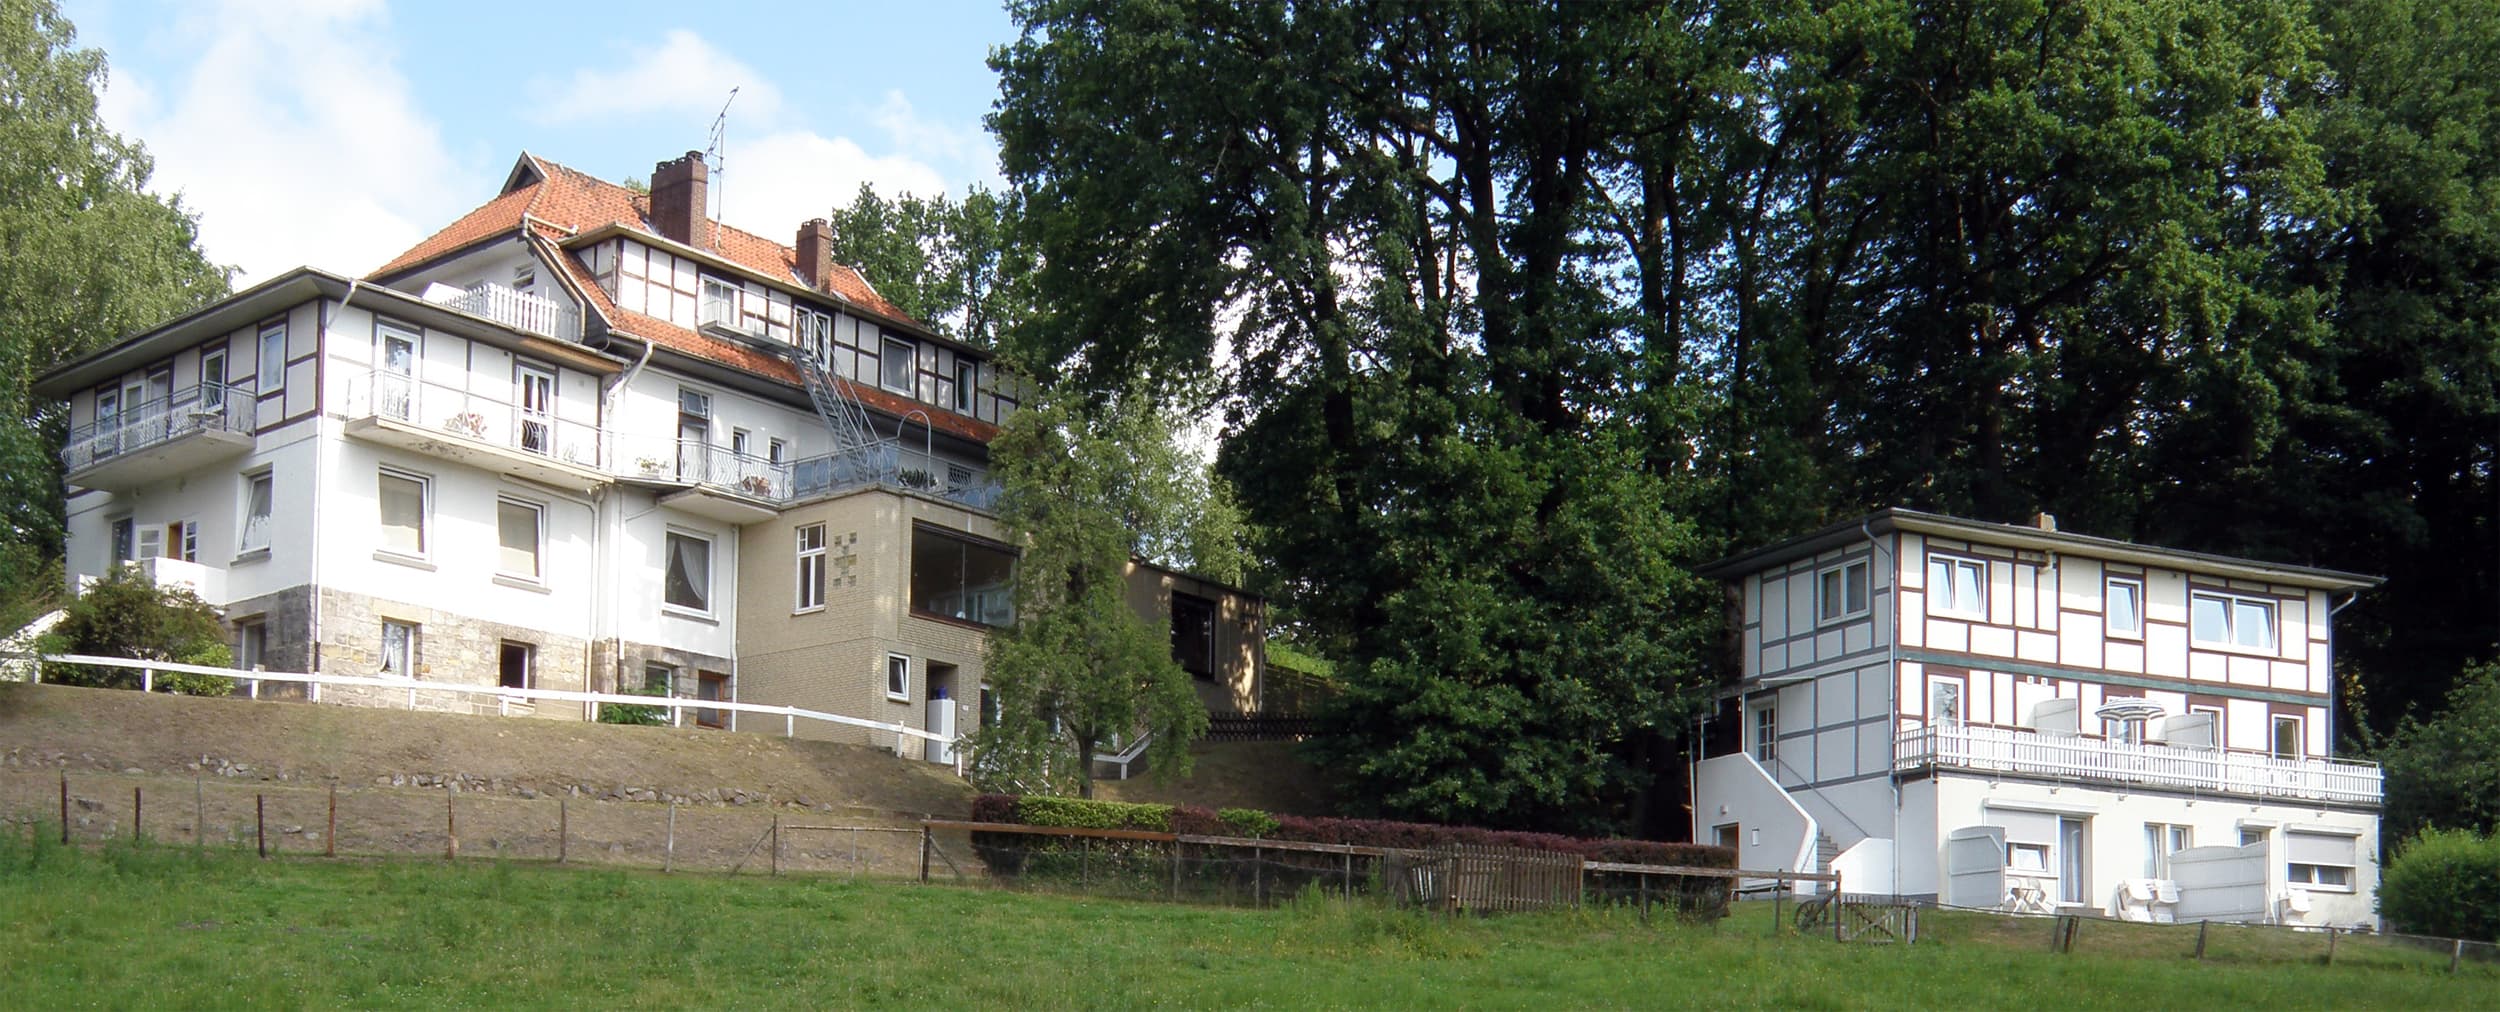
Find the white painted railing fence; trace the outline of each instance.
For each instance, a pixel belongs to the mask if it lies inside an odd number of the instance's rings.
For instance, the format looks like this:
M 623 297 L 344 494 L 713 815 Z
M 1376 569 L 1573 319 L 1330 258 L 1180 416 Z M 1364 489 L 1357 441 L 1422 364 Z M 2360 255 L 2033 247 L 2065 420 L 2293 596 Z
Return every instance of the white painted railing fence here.
M 307 685 L 308 701 L 319 703 L 320 686 L 350 686 L 408 692 L 409 708 L 414 709 L 418 692 L 497 697 L 499 714 L 508 715 L 513 704 L 549 700 L 593 704 L 606 703 L 671 709 L 672 723 L 682 725 L 685 710 L 719 711 L 783 717 L 785 737 L 794 737 L 797 722 L 802 719 L 893 734 L 898 754 L 916 754 L 918 750 L 905 748 L 911 738 L 953 746 L 956 738 L 902 725 L 789 706 L 678 697 L 465 685 L 397 678 L 251 670 L 88 655 L 40 655 L 28 667 L 31 681 L 41 682 L 42 663 L 78 664 L 139 670 L 143 691 L 151 691 L 158 671 L 219 676 L 245 683 L 248 697 L 258 699 L 262 681 Z M 955 749 L 960 773 L 962 749 Z
M 2282 759 L 2260 754 L 2175 746 L 2106 741 L 2078 735 L 2053 735 L 2024 730 L 1966 726 L 1917 728 L 1902 732 L 1895 741 L 1895 769 L 1904 771 L 1930 767 L 2039 775 L 2087 781 L 2167 787 L 2219 793 L 2375 805 L 2381 801 L 2382 771 L 2373 763 L 2334 759 Z

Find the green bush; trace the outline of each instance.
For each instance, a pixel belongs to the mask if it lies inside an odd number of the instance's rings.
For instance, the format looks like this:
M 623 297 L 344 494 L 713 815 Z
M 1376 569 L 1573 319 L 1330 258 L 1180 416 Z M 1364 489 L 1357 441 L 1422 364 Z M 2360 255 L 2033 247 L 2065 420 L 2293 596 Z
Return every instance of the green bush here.
M 1018 819 L 1026 825 L 1070 828 L 1142 830 L 1160 832 L 1172 832 L 1172 805 L 1140 804 L 1052 797 L 1023 797 L 1017 805 Z
M 599 705 L 597 721 L 601 723 L 640 726 L 664 726 L 669 723 L 668 708 L 663 706 L 609 703 Z M 668 695 L 666 689 L 656 686 L 622 689 L 623 694 L 642 696 L 661 697 Z
M 1263 811 L 1239 808 L 1225 808 L 1217 811 L 1217 818 L 1231 835 L 1254 838 L 1262 838 L 1273 835 L 1281 824 L 1277 818 Z
M 231 665 L 223 624 L 214 608 L 186 589 L 156 587 L 135 565 L 113 568 L 65 606 L 63 619 L 38 641 L 38 651 L 48 654 L 79 654 L 152 660 L 216 667 Z M 43 679 L 70 685 L 139 689 L 142 675 L 137 669 L 68 664 L 48 664 Z M 223 676 L 160 672 L 154 680 L 155 690 L 194 695 L 223 695 L 232 692 L 234 681 Z
M 2468 831 L 2431 829 L 2407 841 L 2384 870 L 2379 890 L 2380 912 L 2401 931 L 2473 940 L 2500 942 L 2500 835 L 2484 835 Z

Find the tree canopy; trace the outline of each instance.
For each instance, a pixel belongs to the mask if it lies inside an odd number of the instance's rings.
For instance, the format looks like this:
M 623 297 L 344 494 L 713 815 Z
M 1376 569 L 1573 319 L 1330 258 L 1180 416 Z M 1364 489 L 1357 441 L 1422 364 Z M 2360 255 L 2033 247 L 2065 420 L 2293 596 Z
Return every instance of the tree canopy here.
M 1172 655 L 1168 628 L 1152 626 L 1130 606 L 1126 573 L 1136 559 L 1221 577 L 1226 567 L 1238 572 L 1238 523 L 1228 490 L 1180 446 L 1177 420 L 1153 398 L 1132 394 L 1098 402 L 1047 390 L 1008 421 L 993 446 L 993 468 L 1003 484 L 998 517 L 1019 550 L 1014 583 L 1014 622 L 987 637 L 984 680 L 998 705 L 969 740 L 976 783 L 1021 794 L 1056 789 L 1091 797 L 1092 764 L 1098 749 L 1151 736 L 1144 759 L 1158 777 L 1185 774 L 1191 765 L 1189 747 L 1206 729 L 1208 717 L 1188 675 Z
M 0 0 L 0 614 L 29 596 L 47 595 L 64 534 L 61 471 L 55 451 L 66 433 L 60 405 L 35 398 L 28 389 L 35 376 L 68 360 L 227 294 L 228 271 L 208 262 L 197 246 L 194 222 L 178 201 L 146 192 L 152 165 L 140 144 L 111 133 L 97 115 L 97 94 L 107 77 L 103 53 L 75 47 L 75 31 L 50 0 Z
M 1397 815 L 1571 828 L 1662 828 L 1682 820 L 1646 804 L 1664 752 L 1714 678 L 1721 604 L 1688 567 L 1841 516 L 1895 504 L 2007 522 L 2054 511 L 2068 529 L 2170 546 L 2386 573 L 2391 581 L 2338 619 L 2344 680 L 2380 727 L 2438 697 L 2500 627 L 2500 531 L 2494 528 L 2500 354 L 2487 253 L 2500 213 L 2492 124 L 2500 14 L 2391 0 L 2134 0 L 1808 5 L 1777 2 L 1469 5 L 1240 4 L 1211 0 L 1024 0 L 1011 6 L 1024 34 L 994 55 L 1003 93 L 991 122 L 1024 211 L 1038 301 L 1015 338 L 1040 369 L 1100 392 L 1142 375 L 1175 387 L 1216 380 L 1227 420 L 1219 461 L 1245 502 L 1260 585 L 1310 640 L 1348 662 L 1329 759 L 1362 797 Z

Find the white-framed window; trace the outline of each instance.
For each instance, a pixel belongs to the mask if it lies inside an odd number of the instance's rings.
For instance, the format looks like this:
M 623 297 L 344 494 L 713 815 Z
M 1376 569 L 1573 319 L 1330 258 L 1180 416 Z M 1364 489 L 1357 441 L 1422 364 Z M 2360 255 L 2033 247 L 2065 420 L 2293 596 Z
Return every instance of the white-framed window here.
M 264 394 L 282 389 L 285 381 L 287 342 L 286 328 L 284 322 L 273 322 L 262 327 L 258 336 L 258 364 L 255 383 L 255 393 Z
M 2358 839 L 2350 836 L 2307 832 L 2287 829 L 2283 835 L 2286 857 L 2286 879 L 2288 885 L 2322 891 L 2347 892 L 2354 890 Z
M 2144 878 L 2170 879 L 2170 856 L 2193 846 L 2193 828 L 2185 825 L 2157 823 L 2147 823 L 2144 835 L 2145 851 Z
M 969 415 L 973 412 L 975 386 L 978 372 L 977 364 L 968 360 L 958 359 L 953 394 L 953 407 L 956 412 Z
M 119 426 L 121 414 L 121 403 L 119 387 L 98 390 L 95 394 L 95 432 L 98 438 L 92 443 L 94 456 L 106 456 L 118 450 L 118 439 L 104 438 L 116 434 Z
M 553 370 L 533 363 L 515 360 L 514 376 L 518 406 L 516 439 L 518 447 L 525 451 L 544 455 L 552 452 L 556 407 L 556 378 Z
M 915 344 L 887 334 L 881 344 L 881 385 L 890 390 L 908 395 L 914 394 L 914 380 L 916 372 Z
M 767 443 L 767 461 L 777 465 L 785 462 L 787 450 L 786 442 L 779 438 L 770 438 Z
M 1932 614 L 1968 617 L 1984 620 L 1986 616 L 1987 564 L 1981 560 L 1932 554 L 1928 561 L 1927 611 Z
M 705 276 L 702 281 L 701 323 L 721 326 L 736 330 L 743 330 L 738 308 L 738 289 L 730 283 Z
M 428 549 L 427 529 L 430 512 L 430 479 L 422 475 L 385 468 L 378 471 L 379 549 L 385 553 L 423 559 Z
M 185 562 L 198 562 L 198 523 L 192 520 L 183 520 L 167 524 L 165 554 Z
M 127 515 L 111 519 L 108 523 L 109 539 L 109 565 L 118 565 L 135 561 L 139 558 L 135 520 Z
M 665 695 L 674 695 L 674 679 L 677 670 L 669 665 L 657 663 L 646 663 L 643 682 L 644 691 L 655 691 Z
M 264 670 L 267 663 L 267 626 L 264 619 L 256 617 L 235 621 L 236 641 L 234 652 L 234 663 L 237 668 L 245 670 Z
M 751 438 L 749 431 L 742 428 L 732 428 L 730 447 L 733 455 L 743 458 L 748 455 Z
M 2269 752 L 2274 759 L 2299 760 L 2305 756 L 2304 721 L 2300 716 L 2279 714 L 2272 717 L 2270 723 Z
M 706 614 L 710 612 L 712 557 L 713 542 L 709 537 L 671 529 L 665 535 L 664 586 L 664 602 L 668 607 Z
M 137 534 L 136 559 L 141 561 L 162 557 L 165 553 L 165 534 L 164 530 L 152 524 L 138 529 Z
M 420 630 L 416 624 L 384 619 L 381 624 L 379 673 L 386 677 L 414 678 L 421 655 L 419 649 Z
M 2191 616 L 2192 638 L 2199 643 L 2272 652 L 2276 649 L 2277 639 L 2276 627 L 2277 602 L 2271 599 L 2209 591 L 2196 591 L 2191 594 Z
M 274 499 L 274 471 L 265 468 L 243 475 L 243 521 L 240 527 L 239 550 L 245 552 L 268 550 L 271 543 L 271 530 Z
M 2049 844 L 2007 841 L 2007 863 L 2008 871 L 2044 875 L 2049 872 Z
M 796 593 L 794 610 L 803 612 L 824 608 L 827 577 L 827 546 L 825 525 L 820 523 L 797 527 L 796 532 Z
M 513 268 L 510 286 L 515 292 L 528 293 L 534 288 L 536 273 L 536 264 L 534 262 L 517 265 Z
M 802 305 L 794 306 L 792 340 L 794 344 L 810 352 L 820 364 L 830 365 L 833 359 L 834 343 L 832 335 L 832 318 L 828 314 Z
M 899 654 L 890 654 L 887 659 L 886 670 L 886 693 L 889 699 L 897 701 L 909 701 L 910 695 L 911 657 Z
M 222 343 L 215 347 L 204 349 L 201 354 L 199 367 L 200 377 L 200 405 L 204 408 L 221 408 L 225 402 L 225 388 L 228 381 L 227 372 L 227 349 Z
M 536 670 L 536 649 L 534 644 L 514 641 L 501 641 L 499 653 L 499 687 L 515 689 L 537 689 Z
M 1818 575 L 1817 592 L 1818 604 L 1817 611 L 1818 621 L 1828 623 L 1862 616 L 1871 611 L 1870 564 L 1862 559 L 1821 570 Z
M 1777 731 L 1776 706 L 1768 700 L 1755 705 L 1753 709 L 1753 753 L 1758 762 L 1768 768 L 1777 758 Z
M 2107 577 L 2105 581 L 2104 613 L 2106 634 L 2114 637 L 2141 638 L 2144 630 L 2144 585 L 2142 580 L 2131 577 Z
M 1932 723 L 1945 727 L 1959 727 L 1963 721 L 1964 715 L 1962 696 L 1964 685 L 1957 679 L 1936 678 L 1930 681 L 1929 717 Z
M 498 537 L 498 571 L 505 575 L 536 581 L 543 577 L 544 507 L 535 502 L 499 496 L 497 503 Z

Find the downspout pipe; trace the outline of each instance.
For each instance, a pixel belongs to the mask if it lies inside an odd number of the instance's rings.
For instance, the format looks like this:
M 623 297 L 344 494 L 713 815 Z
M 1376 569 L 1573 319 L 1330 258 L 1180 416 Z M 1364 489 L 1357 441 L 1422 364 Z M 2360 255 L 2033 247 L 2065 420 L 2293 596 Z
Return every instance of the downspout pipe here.
M 1890 632 L 1886 637 L 1886 679 L 1890 736 L 1897 740 L 1899 732 L 1899 687 L 1902 675 L 1900 668 L 1898 647 L 1900 635 L 1901 608 L 1900 571 L 1896 552 L 1887 552 L 1881 538 L 1871 528 L 1871 521 L 1861 521 L 1860 528 L 1874 554 L 1886 556 L 1891 615 Z M 1902 794 L 1899 777 L 1887 775 L 1893 798 L 1891 809 L 1891 848 L 1892 860 L 1890 894 L 1900 895 L 1901 857 L 1899 838 Z M 1890 764 L 1889 747 L 1886 762 Z
M 603 628 L 611 642 L 614 682 L 611 689 L 621 689 L 624 685 L 621 629 L 615 623 L 613 557 L 621 540 L 625 498 L 620 496 L 600 496 L 600 508 L 594 526 L 594 564 L 598 571 L 598 594 L 594 600 L 594 640 Z M 616 417 L 614 404 L 650 362 L 655 346 L 645 339 L 636 362 L 609 387 L 602 399 L 600 423 L 602 433 L 601 455 L 609 473 L 616 472 L 616 433 L 610 421 Z
M 310 527 L 315 533 L 310 572 L 309 606 L 311 642 L 307 645 L 307 669 L 316 672 L 323 670 L 321 648 L 323 631 L 322 582 L 322 546 L 319 532 L 323 529 L 317 512 L 324 499 L 322 481 L 323 464 L 329 453 L 327 440 L 322 438 L 327 422 L 326 413 L 316 413 L 311 500 L 317 513 Z M 341 321 L 361 287 L 361 279 L 350 277 L 348 281 L 348 289 L 316 336 L 321 360 L 326 361 L 331 352 L 330 339 L 333 328 Z M 327 398 L 329 390 L 316 390 L 316 398 Z
M 2328 667 L 2329 685 L 2326 695 L 2327 701 L 2327 746 L 2329 755 L 2335 754 L 2339 708 L 2339 696 L 2335 666 L 2335 618 L 2345 608 L 2357 601 L 2361 591 L 2356 590 L 2351 592 L 2342 603 L 2330 605 L 2327 635 L 2327 646 L 2330 662 Z

